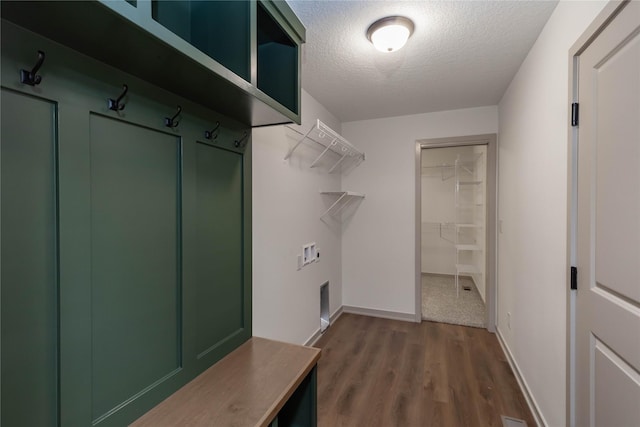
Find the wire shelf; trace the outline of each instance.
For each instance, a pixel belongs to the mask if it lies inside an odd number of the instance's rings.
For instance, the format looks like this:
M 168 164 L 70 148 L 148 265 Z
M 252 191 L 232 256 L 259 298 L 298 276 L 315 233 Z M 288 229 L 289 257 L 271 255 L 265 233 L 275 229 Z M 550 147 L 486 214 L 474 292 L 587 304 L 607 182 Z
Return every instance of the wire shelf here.
M 323 158 L 330 152 L 338 156 L 338 158 L 329 169 L 329 173 L 333 173 L 344 162 L 349 160 L 358 164 L 365 160 L 365 153 L 359 150 L 331 128 L 318 119 L 316 123 L 306 134 L 291 126 L 285 126 L 302 136 L 302 137 L 288 152 L 284 159 L 288 160 L 296 149 L 306 140 L 318 144 L 324 148 L 323 150 L 311 164 L 311 168 L 316 167 Z

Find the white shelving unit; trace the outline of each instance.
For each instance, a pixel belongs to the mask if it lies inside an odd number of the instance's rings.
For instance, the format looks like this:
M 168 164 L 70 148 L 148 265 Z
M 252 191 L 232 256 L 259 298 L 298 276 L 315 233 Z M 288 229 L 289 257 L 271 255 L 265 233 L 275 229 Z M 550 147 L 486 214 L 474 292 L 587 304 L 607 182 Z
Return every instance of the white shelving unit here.
M 298 128 L 288 125 L 284 126 L 301 136 L 296 143 L 291 147 L 284 158 L 284 160 L 288 160 L 299 146 L 305 142 L 319 146 L 321 150 L 320 154 L 311 162 L 309 167 L 313 168 L 321 164 L 322 159 L 326 160 L 323 164 L 331 164 L 327 173 L 332 173 L 336 171 L 343 171 L 343 167 L 348 164 L 351 166 L 358 166 L 365 158 L 365 154 L 328 126 L 317 118 L 315 125 L 305 133 L 301 132 Z M 320 194 L 333 197 L 336 199 L 320 217 L 322 219 L 328 216 L 336 216 L 356 200 L 365 198 L 365 194 L 351 191 L 320 191 Z
M 365 194 L 349 191 L 321 191 L 320 193 L 323 195 L 327 195 L 336 197 L 336 200 L 334 202 L 320 217 L 321 219 L 327 215 L 335 216 L 355 200 L 361 199 L 365 199 Z
M 288 125 L 286 127 L 302 136 L 298 141 L 288 152 L 284 159 L 289 159 L 293 153 L 305 140 L 319 145 L 323 148 L 321 152 L 309 166 L 312 168 L 317 166 L 321 160 L 331 153 L 337 158 L 327 172 L 332 173 L 340 168 L 339 167 L 347 162 L 352 162 L 356 165 L 365 160 L 365 154 L 328 126 L 318 119 L 315 125 L 308 132 L 304 133 L 293 127 Z
M 483 225 L 472 223 L 455 223 L 455 227 L 458 229 L 467 228 L 481 228 L 482 226 Z
M 439 165 L 422 166 L 422 171 L 423 176 L 430 177 L 439 177 L 443 181 L 453 178 L 455 175 L 455 165 L 453 164 L 444 163 Z
M 456 264 L 456 269 L 460 275 L 460 273 L 476 274 L 480 272 L 480 271 L 476 266 L 469 264 Z
M 463 250 L 472 251 L 478 251 L 482 250 L 480 246 L 479 245 L 471 244 L 456 244 L 455 247 L 457 251 L 465 251 Z
M 454 246 L 456 251 L 455 279 L 456 292 L 459 296 L 459 276 L 464 275 L 480 275 L 484 273 L 476 265 L 468 263 L 470 258 L 469 253 L 483 251 L 482 247 L 478 244 L 479 238 L 478 234 L 482 231 L 483 225 L 477 221 L 485 217 L 479 213 L 484 206 L 479 200 L 484 200 L 483 195 L 478 194 L 482 188 L 483 181 L 477 179 L 475 172 L 477 163 L 483 153 L 479 153 L 470 158 L 463 158 L 459 155 L 454 166 L 455 186 L 455 225 L 456 229 Z

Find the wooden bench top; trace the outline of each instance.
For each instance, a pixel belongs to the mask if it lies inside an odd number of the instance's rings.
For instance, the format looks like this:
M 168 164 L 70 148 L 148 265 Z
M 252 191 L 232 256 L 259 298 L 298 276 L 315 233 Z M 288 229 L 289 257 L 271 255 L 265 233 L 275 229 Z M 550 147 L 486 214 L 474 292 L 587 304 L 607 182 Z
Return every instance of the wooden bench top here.
M 253 337 L 188 383 L 133 423 L 132 427 L 199 426 L 236 426 L 240 427 L 255 426 L 267 426 L 279 412 L 298 386 L 315 365 L 320 357 L 320 349 L 301 346 Z

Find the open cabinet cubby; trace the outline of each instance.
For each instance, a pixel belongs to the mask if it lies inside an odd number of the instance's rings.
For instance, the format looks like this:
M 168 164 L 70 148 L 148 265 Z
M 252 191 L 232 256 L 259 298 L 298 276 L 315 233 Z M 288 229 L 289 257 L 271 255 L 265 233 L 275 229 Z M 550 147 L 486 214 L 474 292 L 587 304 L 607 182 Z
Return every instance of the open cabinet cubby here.
M 152 19 L 157 22 L 245 80 L 250 82 L 250 3 L 243 1 L 177 1 L 156 0 L 152 2 Z
M 260 1 L 257 5 L 257 88 L 292 111 L 299 111 L 298 82 L 298 46 L 269 13 Z

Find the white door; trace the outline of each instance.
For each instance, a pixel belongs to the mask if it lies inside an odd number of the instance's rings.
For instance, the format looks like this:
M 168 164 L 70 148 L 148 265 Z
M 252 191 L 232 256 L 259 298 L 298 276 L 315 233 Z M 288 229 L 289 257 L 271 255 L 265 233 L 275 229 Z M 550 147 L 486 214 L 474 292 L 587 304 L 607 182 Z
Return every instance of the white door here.
M 579 57 L 578 97 L 580 108 L 580 121 L 578 131 L 578 181 L 577 246 L 578 287 L 576 301 L 576 426 L 640 427 L 640 2 L 632 1 L 627 4 Z

